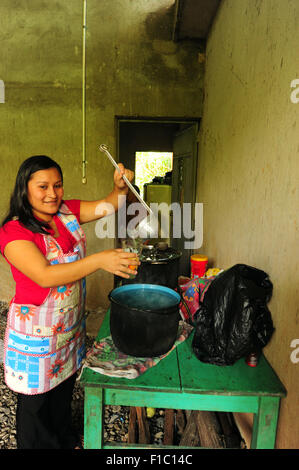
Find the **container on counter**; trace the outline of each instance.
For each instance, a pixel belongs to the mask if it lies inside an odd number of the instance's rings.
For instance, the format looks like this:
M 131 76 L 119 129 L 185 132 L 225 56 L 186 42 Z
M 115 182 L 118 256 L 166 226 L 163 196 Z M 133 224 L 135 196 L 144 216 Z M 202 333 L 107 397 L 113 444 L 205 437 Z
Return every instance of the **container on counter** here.
M 208 261 L 208 257 L 204 255 L 200 254 L 195 254 L 190 257 L 191 264 L 191 278 L 196 278 L 204 276 L 206 269 Z

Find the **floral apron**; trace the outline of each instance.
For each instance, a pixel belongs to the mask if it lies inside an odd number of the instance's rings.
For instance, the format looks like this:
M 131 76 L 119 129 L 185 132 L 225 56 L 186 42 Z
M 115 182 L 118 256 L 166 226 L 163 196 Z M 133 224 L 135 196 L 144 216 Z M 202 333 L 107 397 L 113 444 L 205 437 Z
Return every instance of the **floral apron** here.
M 10 305 L 5 336 L 4 349 L 5 382 L 9 388 L 16 392 L 31 395 L 47 392 L 68 378 L 78 370 L 85 355 L 85 278 L 70 284 L 51 288 L 44 302 L 39 306 L 28 304 L 15 304 L 13 298 Z M 43 235 L 46 248 L 46 257 L 51 264 L 56 264 L 72 262 L 84 258 L 86 249 L 86 241 L 84 233 L 77 220 L 76 216 L 72 214 L 66 205 L 62 204 L 57 215 L 75 239 L 76 243 L 72 252 L 64 254 L 56 239 L 49 235 Z

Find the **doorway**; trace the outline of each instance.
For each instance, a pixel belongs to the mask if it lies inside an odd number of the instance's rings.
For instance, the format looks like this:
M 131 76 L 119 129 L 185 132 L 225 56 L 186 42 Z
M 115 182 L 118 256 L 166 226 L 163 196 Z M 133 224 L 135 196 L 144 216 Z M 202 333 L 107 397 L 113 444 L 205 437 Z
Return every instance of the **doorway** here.
M 118 161 L 123 163 L 126 167 L 135 170 L 136 158 L 136 152 L 172 153 L 172 165 L 171 180 L 166 183 L 171 185 L 171 202 L 178 202 L 182 208 L 184 203 L 190 203 L 194 205 L 196 198 L 197 143 L 197 138 L 200 121 L 199 119 L 146 119 L 142 118 L 138 119 L 119 117 L 116 118 L 117 133 L 117 153 Z M 190 276 L 190 257 L 193 252 L 190 248 L 185 249 L 185 241 L 184 232 L 180 237 L 174 236 L 170 231 L 170 243 L 172 247 L 182 252 L 180 263 L 180 274 Z M 159 184 L 158 178 L 162 176 L 157 174 L 158 179 L 154 183 Z M 190 224 L 194 227 L 193 219 Z

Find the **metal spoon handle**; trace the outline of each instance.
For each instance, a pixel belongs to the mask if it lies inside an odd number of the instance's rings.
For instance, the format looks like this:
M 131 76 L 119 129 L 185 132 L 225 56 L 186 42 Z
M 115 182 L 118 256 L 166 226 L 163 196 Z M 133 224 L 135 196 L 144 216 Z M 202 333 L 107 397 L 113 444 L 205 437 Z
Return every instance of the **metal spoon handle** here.
M 149 206 L 148 206 L 138 193 L 125 175 L 122 176 L 122 177 L 130 189 L 134 194 L 140 202 L 146 209 L 149 213 L 153 213 Z M 106 145 L 102 144 L 103 145 L 100 145 L 99 149 L 106 154 L 109 159 L 116 169 L 120 172 L 120 169 L 118 165 L 110 154 Z

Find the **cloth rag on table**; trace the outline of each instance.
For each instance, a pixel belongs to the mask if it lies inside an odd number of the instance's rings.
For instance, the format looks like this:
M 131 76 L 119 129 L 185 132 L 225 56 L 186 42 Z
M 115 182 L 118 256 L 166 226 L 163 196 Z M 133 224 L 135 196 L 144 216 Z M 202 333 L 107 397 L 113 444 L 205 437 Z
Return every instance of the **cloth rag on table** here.
M 194 325 L 194 316 L 200 308 L 200 305 L 204 298 L 205 294 L 215 277 L 214 276 L 210 278 L 200 277 L 202 278 L 193 278 L 188 282 L 180 286 L 181 301 L 179 307 L 179 311 L 182 318 L 187 322 Z
M 179 323 L 177 338 L 172 348 L 166 353 L 160 356 L 148 358 L 142 357 L 134 357 L 123 353 L 118 350 L 114 344 L 111 336 L 107 337 L 95 342 L 86 355 L 82 369 L 81 374 L 86 366 L 96 372 L 106 375 L 114 377 L 133 379 L 136 378 L 145 372 L 150 368 L 156 365 L 188 337 L 193 329 L 194 327 L 181 320 Z

